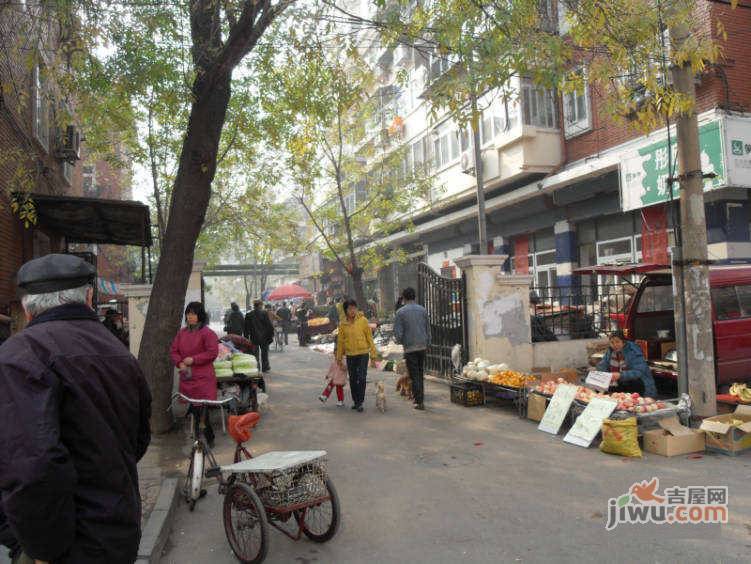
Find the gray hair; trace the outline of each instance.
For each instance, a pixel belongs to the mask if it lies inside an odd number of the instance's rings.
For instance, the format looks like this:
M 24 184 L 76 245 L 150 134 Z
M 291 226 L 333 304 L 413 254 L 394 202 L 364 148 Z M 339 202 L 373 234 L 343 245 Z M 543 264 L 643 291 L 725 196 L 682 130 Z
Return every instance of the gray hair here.
M 35 317 L 48 310 L 65 304 L 74 303 L 80 303 L 85 304 L 87 300 L 87 293 L 91 286 L 87 284 L 81 287 L 39 294 L 27 294 L 22 297 L 22 304 L 25 310 L 30 316 Z

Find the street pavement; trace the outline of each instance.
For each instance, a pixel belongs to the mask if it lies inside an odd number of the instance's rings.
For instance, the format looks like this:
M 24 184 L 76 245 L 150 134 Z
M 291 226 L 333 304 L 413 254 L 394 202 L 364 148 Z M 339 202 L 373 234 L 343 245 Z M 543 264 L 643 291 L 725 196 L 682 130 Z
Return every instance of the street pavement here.
M 272 372 L 269 382 L 270 405 L 248 446 L 256 455 L 273 450 L 326 450 L 329 454 L 329 471 L 341 499 L 343 518 L 339 533 L 328 544 L 318 545 L 305 540 L 294 542 L 271 528 L 268 563 L 328 563 L 583 562 L 748 562 L 751 546 L 751 454 L 733 458 L 709 454 L 697 459 L 646 454 L 643 459 L 627 459 L 569 445 L 538 430 L 531 421 L 519 419 L 510 407 L 464 408 L 450 403 L 448 389 L 442 382 L 427 383 L 426 412 L 418 412 L 394 393 L 394 375 L 370 371 L 365 413 L 335 407 L 331 400 L 325 407 L 317 399 L 330 358 L 295 345 L 271 356 Z M 670 486 L 729 486 L 730 523 L 724 526 L 622 525 L 608 533 L 605 528 L 608 499 L 626 493 L 633 482 L 659 477 L 661 490 Z M 236 562 L 226 540 L 221 517 L 222 500 L 213 485 L 192 513 L 180 502 L 162 564 L 210 563 L 219 564 Z M 375 409 L 374 380 L 386 380 L 388 411 L 383 415 Z M 233 445 L 229 436 L 219 436 L 216 451 L 219 461 L 231 462 Z

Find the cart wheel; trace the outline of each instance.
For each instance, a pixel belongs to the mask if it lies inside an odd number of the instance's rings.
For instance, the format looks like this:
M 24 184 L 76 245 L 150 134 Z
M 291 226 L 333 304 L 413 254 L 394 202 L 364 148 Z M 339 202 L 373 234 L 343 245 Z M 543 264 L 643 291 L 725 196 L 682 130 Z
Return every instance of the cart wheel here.
M 228 541 L 233 552 L 240 562 L 244 564 L 257 564 L 264 560 L 268 552 L 268 523 L 265 510 L 257 495 L 250 486 L 241 482 L 236 482 L 230 486 L 224 499 L 223 512 L 225 530 Z
M 298 519 L 303 532 L 310 540 L 319 543 L 323 543 L 332 539 L 338 530 L 340 522 L 340 511 L 339 498 L 331 480 L 329 478 L 325 478 L 324 482 L 329 495 L 329 499 L 319 504 L 311 506 L 303 510 L 298 513 Z M 307 475 L 314 479 L 320 480 L 323 478 L 317 473 L 312 473 Z

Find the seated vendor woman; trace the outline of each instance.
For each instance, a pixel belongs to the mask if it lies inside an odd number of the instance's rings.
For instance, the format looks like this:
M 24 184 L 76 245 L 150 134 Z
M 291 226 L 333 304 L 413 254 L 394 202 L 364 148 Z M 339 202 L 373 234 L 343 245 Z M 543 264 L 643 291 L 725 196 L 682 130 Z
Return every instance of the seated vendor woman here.
M 610 346 L 603 358 L 597 366 L 597 370 L 612 373 L 611 391 L 626 392 L 638 392 L 644 397 L 656 397 L 657 392 L 653 376 L 641 350 L 634 342 L 626 340 L 622 332 L 618 331 L 611 334 L 609 340 Z

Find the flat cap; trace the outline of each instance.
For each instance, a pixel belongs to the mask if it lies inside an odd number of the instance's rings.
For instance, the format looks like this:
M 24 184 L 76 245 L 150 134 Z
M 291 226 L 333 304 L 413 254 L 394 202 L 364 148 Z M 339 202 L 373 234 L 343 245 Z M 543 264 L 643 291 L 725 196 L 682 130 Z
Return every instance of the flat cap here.
M 93 280 L 96 273 L 94 266 L 77 256 L 69 254 L 51 254 L 26 262 L 18 271 L 17 280 L 18 286 L 30 294 L 40 294 L 81 287 Z

